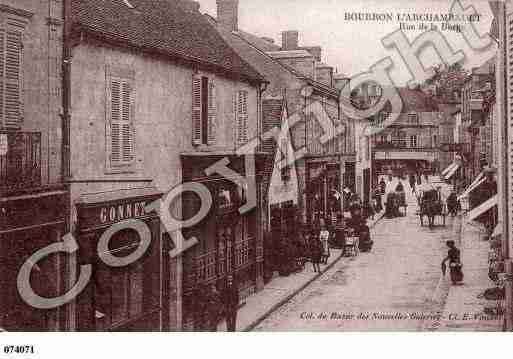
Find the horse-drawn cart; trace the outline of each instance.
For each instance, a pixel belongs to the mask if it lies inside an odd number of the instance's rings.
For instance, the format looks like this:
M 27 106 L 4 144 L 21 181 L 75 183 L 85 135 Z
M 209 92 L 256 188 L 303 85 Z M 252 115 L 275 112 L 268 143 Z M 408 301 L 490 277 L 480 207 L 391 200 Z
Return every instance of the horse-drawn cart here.
M 447 225 L 446 224 L 446 220 L 447 212 L 445 203 L 442 200 L 439 192 L 433 189 L 422 193 L 421 197 L 419 199 L 419 212 L 420 223 L 422 227 L 424 224 L 423 218 L 426 216 L 428 217 L 428 224 L 431 229 L 434 225 L 436 215 L 437 216 L 441 217 L 443 226 Z

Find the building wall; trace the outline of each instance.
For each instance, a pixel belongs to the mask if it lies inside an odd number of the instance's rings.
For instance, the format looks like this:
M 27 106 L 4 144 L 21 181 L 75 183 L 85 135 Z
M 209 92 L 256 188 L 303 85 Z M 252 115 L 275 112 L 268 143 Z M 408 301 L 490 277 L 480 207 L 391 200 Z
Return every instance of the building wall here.
M 61 76 L 62 52 L 62 0 L 0 0 L 0 16 L 4 25 L 7 21 L 15 23 L 23 28 L 22 43 L 23 41 L 21 72 L 21 86 L 22 120 L 19 125 L 19 131 L 41 132 L 41 176 L 43 185 L 61 183 L 61 152 L 62 140 L 61 121 L 62 105 L 61 90 L 62 80 Z
M 248 91 L 248 139 L 257 136 L 259 105 L 259 97 L 257 87 L 199 70 L 199 74 L 215 78 L 217 115 L 216 122 L 216 145 L 192 146 L 192 89 L 193 69 L 163 59 L 142 55 L 135 55 L 129 51 L 84 42 L 74 48 L 72 72 L 72 105 L 73 111 L 71 123 L 72 144 L 71 149 L 72 173 L 71 200 L 76 201 L 81 194 L 156 186 L 159 191 L 167 192 L 182 181 L 182 170 L 181 153 L 222 151 L 234 153 L 236 147 L 235 138 L 235 97 L 238 90 Z M 117 173 L 109 172 L 106 165 L 107 158 L 106 143 L 107 105 L 107 74 L 113 70 L 128 71 L 133 75 L 135 144 L 135 163 L 131 171 Z M 171 304 L 171 330 L 181 330 L 181 299 L 182 259 L 170 259 Z M 180 216 L 181 209 L 177 208 L 176 216 Z
M 75 182 L 85 182 L 73 186 L 74 198 L 80 193 L 102 191 L 130 187 L 141 187 L 141 180 L 152 181 L 157 188 L 164 191 L 179 183 L 181 179 L 180 168 L 180 153 L 198 151 L 234 151 L 236 147 L 235 140 L 235 122 L 234 101 L 237 90 L 248 90 L 248 130 L 249 138 L 256 136 L 258 123 L 258 92 L 255 87 L 219 76 L 215 76 L 217 104 L 216 144 L 212 146 L 193 146 L 191 113 L 192 105 L 192 84 L 193 70 L 172 63 L 147 56 L 135 56 L 128 51 L 82 44 L 73 53 L 72 83 L 73 105 L 72 136 L 74 140 L 72 146 L 72 177 Z M 106 115 L 106 74 L 110 68 L 131 69 L 135 77 L 135 146 L 136 160 L 133 172 L 119 174 L 111 173 L 106 169 L 106 146 L 104 141 L 97 139 L 105 137 Z M 120 184 L 117 180 L 121 178 L 135 182 Z M 99 180 L 113 181 L 109 183 L 85 183 Z M 210 72 L 204 75 L 211 77 Z

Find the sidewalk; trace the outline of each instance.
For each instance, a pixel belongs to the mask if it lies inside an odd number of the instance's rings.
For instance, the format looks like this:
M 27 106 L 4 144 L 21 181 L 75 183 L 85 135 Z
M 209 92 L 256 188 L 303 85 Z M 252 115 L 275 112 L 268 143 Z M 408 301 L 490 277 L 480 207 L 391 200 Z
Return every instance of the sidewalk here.
M 477 297 L 488 288 L 494 287 L 494 283 L 488 278 L 488 260 L 489 242 L 484 240 L 483 231 L 476 223 L 468 223 L 463 217 L 461 228 L 460 243 L 456 242 L 461 251 L 464 277 L 464 284 L 455 286 L 450 284 L 449 274 L 441 278 L 441 284 L 448 291 L 443 312 L 443 319 L 436 330 L 445 331 L 502 331 L 502 316 L 487 315 L 484 311 L 485 306 L 492 307 L 496 302 Z
M 237 331 L 250 331 L 271 314 L 323 274 L 342 258 L 342 250 L 338 249 L 331 249 L 331 255 L 326 266 L 321 264 L 321 273 L 315 273 L 310 262 L 307 263 L 303 272 L 284 277 L 277 277 L 265 286 L 263 290 L 247 298 L 244 305 L 239 309 L 237 317 Z M 371 229 L 384 216 L 384 210 L 374 216 L 374 220 L 368 220 L 368 224 Z M 218 327 L 218 331 L 226 331 L 226 324 L 223 320 Z

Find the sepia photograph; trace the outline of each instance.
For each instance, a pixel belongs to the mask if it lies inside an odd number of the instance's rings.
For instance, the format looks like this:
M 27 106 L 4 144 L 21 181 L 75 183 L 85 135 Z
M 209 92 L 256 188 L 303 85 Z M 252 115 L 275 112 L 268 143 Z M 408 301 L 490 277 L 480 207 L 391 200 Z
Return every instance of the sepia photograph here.
M 40 357 L 32 340 L 45 333 L 77 332 L 74 343 L 97 332 L 254 333 L 383 333 L 512 332 L 513 324 L 513 0 L 314 0 L 0 0 L 0 327 L 1 357 Z M 23 343 L 8 336 L 20 332 L 28 335 Z

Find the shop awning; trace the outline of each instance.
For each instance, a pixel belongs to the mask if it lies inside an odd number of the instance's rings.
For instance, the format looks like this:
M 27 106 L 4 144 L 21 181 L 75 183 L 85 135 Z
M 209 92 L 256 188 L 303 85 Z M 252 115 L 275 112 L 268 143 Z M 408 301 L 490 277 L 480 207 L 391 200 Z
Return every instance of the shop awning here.
M 486 178 L 485 177 L 483 172 L 482 171 L 479 175 L 473 182 L 458 198 L 458 200 L 460 200 L 467 197 L 473 190 L 477 188 L 480 184 L 484 182 Z
M 460 165 L 456 163 L 455 162 L 448 172 L 444 175 L 444 179 L 447 180 L 449 180 L 456 172 L 459 169 Z
M 468 213 L 468 220 L 471 221 L 475 220 L 475 219 L 489 210 L 498 204 L 498 195 L 494 195 L 494 196 L 483 203 Z
M 503 232 L 503 226 L 501 221 L 499 221 L 494 230 L 492 234 L 491 238 L 495 238 L 501 236 Z

